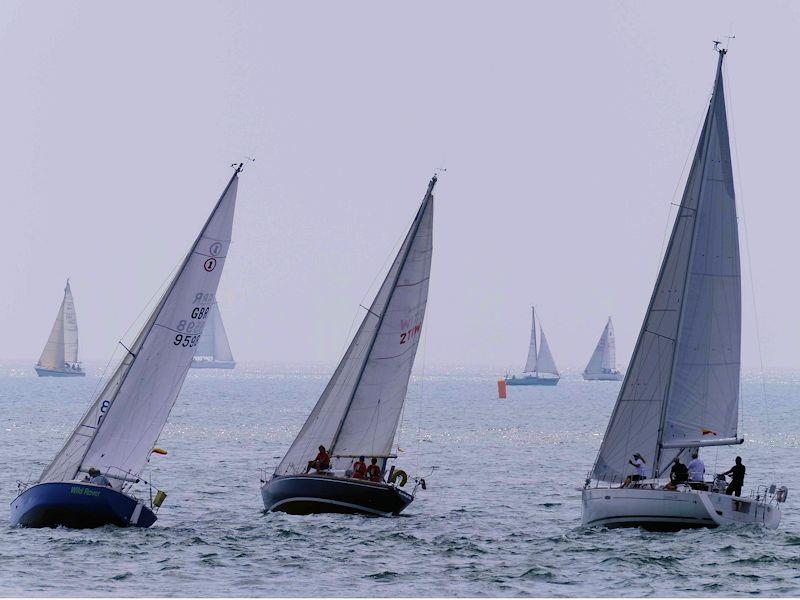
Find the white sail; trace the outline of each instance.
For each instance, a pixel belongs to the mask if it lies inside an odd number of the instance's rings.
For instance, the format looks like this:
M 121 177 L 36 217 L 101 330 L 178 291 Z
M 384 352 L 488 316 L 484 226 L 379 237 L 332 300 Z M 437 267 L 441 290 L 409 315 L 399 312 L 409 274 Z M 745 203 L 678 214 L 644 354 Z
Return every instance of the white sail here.
M 545 333 L 540 321 L 539 325 L 540 341 L 540 345 L 537 360 L 537 369 L 539 374 L 551 374 L 559 377 L 559 373 L 550 350 Z
M 537 344 L 536 327 L 535 308 L 532 306 L 532 317 L 529 350 L 524 370 L 525 373 L 534 373 L 537 369 Z
M 67 280 L 62 301 L 48 340 L 37 364 L 48 369 L 59 370 L 64 368 L 65 362 L 72 363 L 78 363 L 78 332 L 76 314 L 73 297 L 71 291 L 69 280 Z
M 212 308 L 196 350 L 195 357 L 197 359 L 225 362 L 234 362 L 234 360 L 219 309 L 219 305 L 215 304 Z
M 212 306 L 230 242 L 240 165 L 220 198 L 201 232 L 160 301 L 128 352 L 61 450 L 40 477 L 40 482 L 72 480 L 80 472 L 93 466 L 112 476 L 135 478 L 144 466 L 162 430 L 183 383 L 206 319 Z M 111 479 L 115 489 L 121 489 L 126 482 L 119 479 Z
M 395 260 L 345 354 L 324 391 L 288 452 L 276 470 L 277 475 L 303 471 L 308 460 L 314 457 L 318 445 L 325 445 L 333 456 L 359 455 L 385 457 L 390 453 L 407 389 L 408 383 L 420 336 L 427 300 L 432 251 L 433 190 L 436 182 L 435 176 L 430 183 L 425 197 Z
M 63 305 L 63 317 L 64 359 L 66 363 L 78 363 L 78 330 L 76 314 L 73 297 L 71 291 L 69 280 L 67 280 Z
M 587 374 L 601 374 L 616 371 L 616 361 L 615 340 L 613 326 L 610 316 L 599 340 L 596 347 L 584 372 Z
M 741 324 L 740 269 L 735 204 L 723 87 L 722 65 L 725 52 L 721 52 L 712 96 L 678 213 L 634 353 L 593 470 L 593 477 L 598 480 L 619 481 L 629 471 L 627 463 L 634 451 L 640 453 L 652 468 L 663 469 L 680 450 L 680 444 L 700 445 L 710 437 L 731 438 L 736 437 L 737 427 Z M 676 443 L 678 448 L 662 458 L 662 450 Z

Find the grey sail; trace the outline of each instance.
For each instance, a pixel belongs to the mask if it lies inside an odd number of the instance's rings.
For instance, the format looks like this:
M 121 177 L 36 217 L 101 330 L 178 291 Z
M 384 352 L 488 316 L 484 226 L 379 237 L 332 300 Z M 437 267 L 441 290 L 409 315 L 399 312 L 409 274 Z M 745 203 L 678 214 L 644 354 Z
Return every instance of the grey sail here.
M 235 363 L 219 309 L 218 302 L 212 308 L 194 357 L 192 367 L 197 368 L 221 366 L 232 367 Z
M 719 56 L 714 88 L 685 188 L 666 251 L 630 364 L 591 475 L 597 480 L 621 481 L 632 453 L 639 452 L 658 474 L 682 448 L 736 440 L 739 392 L 741 320 L 740 271 L 737 222 L 722 74 L 724 50 Z
M 426 307 L 432 254 L 433 189 L 437 180 L 433 177 L 417 214 L 383 283 L 331 379 L 294 442 L 276 470 L 277 476 L 304 472 L 307 461 L 315 455 L 320 443 L 330 450 L 335 468 L 347 466 L 352 462 L 351 456 L 387 457 L 391 452 L 419 340 Z
M 537 370 L 537 357 L 538 353 L 537 344 L 535 308 L 532 306 L 532 317 L 529 350 L 524 370 L 525 373 L 535 373 Z

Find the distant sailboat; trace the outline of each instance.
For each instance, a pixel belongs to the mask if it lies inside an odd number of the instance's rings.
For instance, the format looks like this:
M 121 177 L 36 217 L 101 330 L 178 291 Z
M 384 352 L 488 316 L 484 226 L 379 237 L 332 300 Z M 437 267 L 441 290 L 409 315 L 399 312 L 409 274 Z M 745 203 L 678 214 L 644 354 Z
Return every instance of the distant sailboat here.
M 148 527 L 156 521 L 155 512 L 165 497 L 162 491 L 148 501 L 136 497 L 131 493 L 152 453 L 167 454 L 155 446 L 183 384 L 206 320 L 212 307 L 230 243 L 240 164 L 161 299 L 121 361 L 62 448 L 33 485 L 21 486 L 23 491 L 11 503 L 11 523 L 32 527 L 63 526 L 79 528 L 108 525 Z
M 590 360 L 583 373 L 583 380 L 621 381 L 622 375 L 616 367 L 616 351 L 614 330 L 610 316 Z
M 537 345 L 537 335 L 535 307 L 532 307 L 532 320 L 529 351 L 525 367 L 522 375 L 518 377 L 514 375 L 505 377 L 506 385 L 545 385 L 554 386 L 559 382 L 560 374 L 556 366 L 540 320 L 539 325 L 540 341 Z
M 232 369 L 236 366 L 222 320 L 218 303 L 213 305 L 202 334 L 192 363 L 192 368 L 217 369 Z
M 420 337 L 427 301 L 432 252 L 433 190 L 437 179 L 433 176 L 417 214 L 384 281 L 345 354 L 313 410 L 273 475 L 262 487 L 262 499 L 267 510 L 301 514 L 336 512 L 387 516 L 399 513 L 413 501 L 416 488 L 410 493 L 400 489 L 407 483 L 407 474 L 393 467 L 386 473 L 387 461 L 396 457 L 392 450 Z M 314 473 L 307 473 L 320 445 L 324 446 L 330 458 L 329 468 L 320 468 Z M 375 475 L 371 480 L 358 471 L 356 460 L 361 457 L 376 462 Z M 424 486 L 424 480 L 418 479 L 416 484 Z
M 637 526 L 661 531 L 740 523 L 777 527 L 781 518 L 780 503 L 786 499 L 786 487 L 761 486 L 749 496 L 737 497 L 726 494 L 725 480 L 718 475 L 713 481 L 677 482 L 667 488 L 661 483 L 677 457 L 685 466 L 691 453 L 712 446 L 735 445 L 745 442 L 738 434 L 741 328 L 741 277 L 737 219 L 723 83 L 723 61 L 726 51 L 720 48 L 714 87 L 684 192 L 635 349 L 595 463 L 582 492 L 583 524 L 587 526 L 621 527 Z
M 64 377 L 85 376 L 78 359 L 78 331 L 76 313 L 69 280 L 67 280 L 61 305 L 47 342 L 38 362 L 34 367 L 39 377 Z

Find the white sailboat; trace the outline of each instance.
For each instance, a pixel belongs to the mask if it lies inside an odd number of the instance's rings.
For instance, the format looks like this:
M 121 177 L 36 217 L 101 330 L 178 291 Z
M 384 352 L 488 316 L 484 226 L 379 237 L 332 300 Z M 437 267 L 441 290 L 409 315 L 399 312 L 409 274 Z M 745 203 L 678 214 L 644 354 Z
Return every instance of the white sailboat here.
M 387 471 L 387 462 L 397 457 L 392 450 L 420 337 L 427 302 L 432 252 L 434 189 L 437 179 L 435 175 L 431 180 L 419 210 L 382 285 L 331 379 L 298 435 L 271 477 L 262 487 L 262 499 L 267 510 L 301 514 L 337 512 L 387 516 L 399 513 L 412 502 L 416 488 L 410 493 L 401 489 L 407 482 L 407 474 L 393 466 Z M 359 470 L 359 464 L 374 461 L 374 472 Z M 323 461 L 322 451 L 328 458 L 311 473 L 311 459 Z M 424 479 L 416 482 L 424 487 Z
M 611 318 L 610 316 L 594 351 L 583 373 L 583 380 L 620 381 L 622 378 L 622 374 L 616 367 L 616 351 L 614 330 Z
M 166 495 L 161 491 L 148 501 L 133 496 L 132 487 L 141 481 L 141 472 L 153 453 L 166 454 L 155 446 L 183 384 L 215 297 L 230 242 L 239 174 L 243 167 L 239 164 L 201 231 L 158 304 L 121 361 L 62 448 L 33 485 L 25 486 L 11 504 L 11 523 L 30 527 L 63 526 L 80 528 L 107 525 L 148 527 L 156 521 L 155 512 Z
M 236 366 L 219 309 L 219 304 L 215 303 L 212 307 L 196 350 L 191 367 L 209 369 L 232 369 Z
M 722 71 L 726 50 L 720 48 L 713 93 L 669 242 L 631 361 L 595 463 L 582 492 L 583 524 L 589 526 L 623 527 L 630 526 L 671 530 L 695 527 L 710 527 L 730 523 L 747 523 L 776 528 L 781 517 L 779 504 L 786 499 L 786 487 L 762 486 L 742 498 L 725 494 L 724 478 L 708 482 L 680 482 L 665 489 L 662 481 L 677 456 L 686 464 L 689 453 L 711 446 L 742 444 L 744 440 L 738 435 L 741 323 L 741 283 L 738 231 Z M 645 461 L 636 475 L 631 462 Z
M 63 299 L 49 337 L 38 362 L 34 367 L 39 377 L 64 377 L 85 376 L 78 358 L 78 328 L 75 307 L 69 281 L 67 278 Z
M 560 376 L 546 338 L 541 322 L 539 321 L 539 341 L 537 345 L 537 332 L 535 307 L 532 307 L 532 319 L 529 350 L 524 371 L 519 377 L 515 375 L 505 377 L 506 385 L 545 385 L 552 386 L 557 385 Z

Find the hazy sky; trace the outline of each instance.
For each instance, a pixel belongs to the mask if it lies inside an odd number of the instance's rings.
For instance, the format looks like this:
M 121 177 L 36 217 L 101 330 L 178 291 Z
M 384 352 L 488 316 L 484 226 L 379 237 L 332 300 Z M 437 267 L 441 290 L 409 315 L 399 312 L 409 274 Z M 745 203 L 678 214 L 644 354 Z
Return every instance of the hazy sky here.
M 250 154 L 258 158 L 241 176 L 234 240 L 218 295 L 234 353 L 239 360 L 336 362 L 361 303 L 368 303 L 393 248 L 411 221 L 434 168 L 447 167 L 438 187 L 432 276 L 426 326 L 428 363 L 524 365 L 531 303 L 537 304 L 558 365 L 583 367 L 609 314 L 616 324 L 619 364 L 627 363 L 653 286 L 672 201 L 709 97 L 716 60 L 711 41 L 735 31 L 728 59 L 727 91 L 741 174 L 736 193 L 746 211 L 764 358 L 768 366 L 796 366 L 800 360 L 797 269 L 800 205 L 797 189 L 800 87 L 797 81 L 800 5 L 792 2 L 453 2 L 357 3 L 179 2 L 5 2 L 0 5 L 0 70 L 3 74 L 0 161 L 3 189 L 4 294 L 0 295 L 0 358 L 36 360 L 45 342 L 69 275 L 77 305 L 82 359 L 103 361 L 187 250 L 231 173 L 228 164 Z M 743 363 L 758 364 L 749 275 L 744 284 Z

